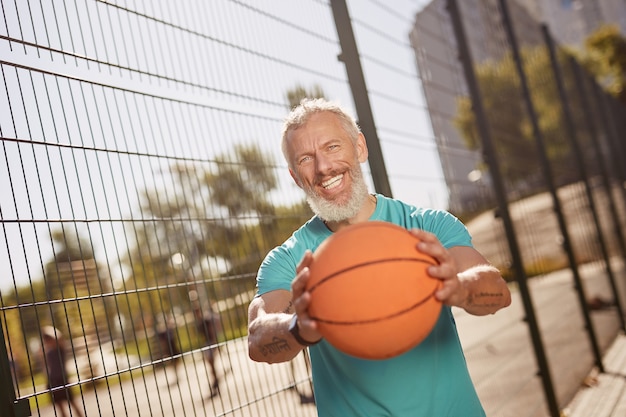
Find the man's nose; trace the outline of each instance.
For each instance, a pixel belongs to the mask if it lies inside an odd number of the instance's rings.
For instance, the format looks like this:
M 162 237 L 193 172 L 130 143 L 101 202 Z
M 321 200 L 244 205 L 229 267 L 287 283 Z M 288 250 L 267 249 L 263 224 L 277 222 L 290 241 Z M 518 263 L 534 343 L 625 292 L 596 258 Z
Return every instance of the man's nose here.
M 317 155 L 315 160 L 316 164 L 316 171 L 321 174 L 325 174 L 329 172 L 332 168 L 332 160 L 324 155 Z

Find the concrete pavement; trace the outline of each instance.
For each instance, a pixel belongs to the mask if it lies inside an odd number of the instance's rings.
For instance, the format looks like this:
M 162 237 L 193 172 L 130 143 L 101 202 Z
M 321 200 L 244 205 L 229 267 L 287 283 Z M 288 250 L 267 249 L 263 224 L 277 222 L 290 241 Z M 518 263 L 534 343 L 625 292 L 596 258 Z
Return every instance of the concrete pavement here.
M 626 335 L 620 334 L 604 357 L 605 373 L 599 374 L 595 371 L 591 372 L 585 384 L 564 410 L 563 417 L 626 417 Z
M 257 417 L 292 416 L 316 416 L 313 404 L 301 402 L 301 395 L 307 396 L 311 391 L 304 357 L 299 357 L 292 363 L 270 365 L 255 363 L 248 358 L 245 338 L 223 345 L 217 360 L 221 384 L 220 395 L 211 396 L 209 373 L 200 352 L 184 355 L 177 368 L 137 368 L 131 377 L 119 382 L 116 372 L 107 371 L 109 378 L 95 386 L 82 385 L 86 416 L 112 417 L 149 416 L 253 416 Z M 602 350 L 607 352 L 605 367 L 610 372 L 597 376 L 598 385 L 583 389 L 594 363 L 570 271 L 564 270 L 531 280 L 530 286 L 557 397 L 566 417 L 622 417 L 623 404 L 615 401 L 623 396 L 626 372 L 625 343 L 622 335 L 615 341 L 620 331 L 615 308 L 593 311 L 592 318 Z M 469 368 L 477 390 L 489 417 L 549 417 L 541 384 L 519 294 L 513 284 L 513 302 L 510 307 L 488 317 L 475 317 L 459 309 L 454 312 Z M 610 293 L 603 266 L 597 262 L 580 268 L 587 293 L 608 297 Z M 51 406 L 32 410 L 34 416 L 57 416 Z M 622 265 L 616 266 L 620 273 L 620 283 L 624 282 Z
M 211 396 L 208 370 L 200 354 L 185 355 L 176 370 L 168 368 L 136 370 L 131 378 L 118 383 L 113 375 L 110 384 L 100 384 L 95 388 L 83 387 L 83 399 L 87 416 L 109 417 L 114 416 L 256 416 L 316 416 L 314 405 L 300 402 L 300 395 L 310 393 L 305 361 L 300 357 L 292 363 L 269 365 L 249 361 L 244 338 L 225 345 L 217 358 L 221 384 L 220 395 Z M 614 342 L 619 331 L 617 318 L 614 309 L 593 312 L 593 320 L 601 340 L 602 347 L 607 353 L 605 366 L 609 372 L 598 376 L 596 386 L 583 389 L 593 362 L 569 271 L 561 271 L 532 281 L 530 286 L 539 318 L 556 392 L 565 417 L 622 417 L 623 404 L 617 401 L 623 397 L 626 372 L 626 344 L 622 335 Z M 489 317 L 476 317 L 455 309 L 455 316 L 473 380 L 489 417 L 549 417 L 541 384 L 518 292 L 513 287 L 513 302 L 511 307 Z M 608 289 L 601 265 L 594 264 L 581 268 L 585 286 L 592 293 L 606 295 Z M 32 412 L 34 416 L 55 416 L 54 410 L 49 406 Z

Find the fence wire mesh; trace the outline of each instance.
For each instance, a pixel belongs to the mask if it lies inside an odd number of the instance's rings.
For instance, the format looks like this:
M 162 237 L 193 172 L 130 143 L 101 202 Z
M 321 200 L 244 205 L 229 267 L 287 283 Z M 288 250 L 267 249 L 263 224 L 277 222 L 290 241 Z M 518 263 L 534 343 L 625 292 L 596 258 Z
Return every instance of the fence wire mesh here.
M 58 0 L 31 2 L 3 1 L 0 34 L 0 141 L 0 166 L 2 243 L 0 247 L 0 312 L 6 355 L 0 359 L 2 400 L 17 404 L 10 415 L 56 416 L 53 397 L 72 398 L 71 416 L 316 416 L 307 353 L 288 363 L 269 365 L 252 362 L 247 356 L 247 307 L 255 292 L 255 273 L 265 254 L 311 216 L 302 194 L 289 177 L 279 146 L 281 123 L 295 96 L 321 94 L 352 108 L 353 95 L 343 62 L 331 5 L 324 1 L 130 1 Z M 498 0 L 461 2 L 463 24 L 499 160 L 503 162 L 507 202 L 528 274 L 560 407 L 565 406 L 594 362 L 549 188 L 550 180 L 555 183 L 587 294 L 620 300 L 609 280 L 614 274 L 623 300 L 623 274 L 624 174 L 618 160 L 624 153 L 616 134 L 625 121 L 623 106 L 603 95 L 588 75 L 576 82 L 577 65 L 562 47 L 557 48 L 586 171 L 580 171 L 565 126 L 541 26 L 513 1 L 510 12 L 546 146 L 536 146 Z M 466 222 L 476 245 L 516 285 L 515 271 L 489 168 L 480 139 L 446 1 L 397 1 L 392 5 L 373 0 L 348 3 L 376 128 L 394 196 L 419 206 L 447 208 Z M 513 306 L 484 327 L 462 312 L 455 312 L 470 371 L 488 416 L 540 416 L 549 415 L 522 304 L 517 298 Z M 600 347 L 605 350 L 621 326 L 612 308 L 592 315 Z M 548 152 L 549 176 L 541 169 L 539 152 Z M 54 384 L 51 371 L 66 362 L 66 370 Z

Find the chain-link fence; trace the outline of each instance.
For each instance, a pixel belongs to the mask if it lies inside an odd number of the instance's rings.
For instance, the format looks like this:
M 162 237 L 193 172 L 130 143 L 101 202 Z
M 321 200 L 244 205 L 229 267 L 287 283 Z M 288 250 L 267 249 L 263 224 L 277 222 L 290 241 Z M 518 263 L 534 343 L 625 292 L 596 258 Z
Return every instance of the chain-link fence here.
M 343 2 L 303 1 L 71 1 L 3 2 L 0 29 L 0 66 L 3 82 L 0 103 L 1 264 L 0 309 L 4 343 L 0 343 L 0 407 L 12 416 L 60 414 L 51 401 L 57 396 L 72 399 L 71 415 L 125 416 L 146 415 L 316 416 L 307 354 L 282 365 L 259 364 L 247 359 L 247 307 L 255 292 L 255 274 L 262 257 L 311 216 L 302 194 L 290 178 L 279 148 L 281 121 L 292 104 L 303 95 L 323 95 L 354 109 L 368 140 L 371 160 L 366 168 L 370 187 L 419 206 L 447 208 L 467 223 L 477 248 L 502 270 L 518 297 L 519 325 L 507 325 L 475 345 L 467 344 L 466 356 L 480 396 L 490 416 L 549 416 L 569 401 L 581 381 L 624 324 L 621 308 L 624 206 L 621 129 L 625 119 L 623 105 L 606 95 L 566 51 L 550 42 L 549 33 L 513 2 L 349 2 L 349 16 L 339 13 Z M 530 282 L 564 284 L 558 287 L 530 286 Z M 540 314 L 535 304 L 558 306 Z M 520 403 L 535 405 L 520 412 Z

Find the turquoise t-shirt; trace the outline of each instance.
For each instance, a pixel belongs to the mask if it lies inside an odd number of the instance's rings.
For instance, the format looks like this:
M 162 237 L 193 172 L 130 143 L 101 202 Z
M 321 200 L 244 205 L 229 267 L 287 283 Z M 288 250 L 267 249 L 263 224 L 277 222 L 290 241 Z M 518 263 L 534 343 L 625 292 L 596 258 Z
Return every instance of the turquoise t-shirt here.
M 450 307 L 444 306 L 433 331 L 422 343 L 404 354 L 385 360 L 368 360 L 356 358 L 343 353 L 324 341 L 310 348 L 314 389 L 319 417 L 383 416 L 410 417 L 485 417 L 484 413 L 469 374 Z M 299 229 L 282 245 L 273 250 L 267 255 L 258 272 L 257 281 L 259 295 L 278 289 L 290 290 L 296 267 L 307 249 L 314 250 L 332 233 L 318 217 L 314 217 Z M 471 238 L 465 226 L 449 212 L 418 208 L 377 194 L 377 206 L 370 220 L 388 221 L 408 229 L 419 228 L 435 234 L 446 249 L 456 246 L 471 246 Z

